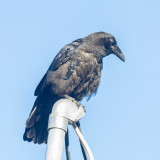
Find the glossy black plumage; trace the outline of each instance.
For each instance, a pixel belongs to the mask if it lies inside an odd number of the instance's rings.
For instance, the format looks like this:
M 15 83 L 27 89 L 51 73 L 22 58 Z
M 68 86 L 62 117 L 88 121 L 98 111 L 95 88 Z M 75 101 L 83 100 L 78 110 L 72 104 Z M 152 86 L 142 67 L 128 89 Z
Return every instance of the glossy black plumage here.
M 102 67 L 102 58 L 112 53 L 119 57 L 123 61 L 125 60 L 123 55 L 121 51 L 117 45 L 115 38 L 110 34 L 103 32 L 97 32 L 90 35 L 84 38 L 76 40 L 69 44 L 63 47 L 54 59 L 50 66 L 48 70 L 38 85 L 35 91 L 34 95 L 37 96 L 36 100 L 33 106 L 32 110 L 26 123 L 26 127 L 23 139 L 28 141 L 32 141 L 35 143 L 47 143 L 47 135 L 48 135 L 47 131 L 48 117 L 54 103 L 66 94 L 74 98 L 79 101 L 86 97 L 86 95 L 89 99 L 91 95 L 96 92 L 100 82 L 101 71 Z

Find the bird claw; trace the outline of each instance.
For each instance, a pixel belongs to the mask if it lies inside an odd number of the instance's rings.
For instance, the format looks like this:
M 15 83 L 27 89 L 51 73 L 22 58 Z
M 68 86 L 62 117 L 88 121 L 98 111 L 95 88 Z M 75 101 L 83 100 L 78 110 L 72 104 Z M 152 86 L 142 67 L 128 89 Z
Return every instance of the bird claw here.
M 74 103 L 78 106 L 78 109 L 81 105 L 84 109 L 86 107 L 82 105 L 81 104 L 81 103 L 74 98 L 70 96 L 65 94 L 64 97 L 65 98 L 72 101 Z

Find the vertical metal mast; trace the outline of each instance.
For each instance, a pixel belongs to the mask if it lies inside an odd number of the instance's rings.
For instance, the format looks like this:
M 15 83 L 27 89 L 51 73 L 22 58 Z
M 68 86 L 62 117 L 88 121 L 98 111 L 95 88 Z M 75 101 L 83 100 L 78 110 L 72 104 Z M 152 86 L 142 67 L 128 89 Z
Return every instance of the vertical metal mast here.
M 71 100 L 65 99 L 61 99 L 55 103 L 53 107 L 52 112 L 49 117 L 48 130 L 48 139 L 46 155 L 46 160 L 62 160 L 63 146 L 64 142 L 65 134 L 67 131 L 67 129 L 69 122 L 75 122 L 77 121 L 85 115 L 85 113 L 84 109 L 81 105 L 79 106 L 78 106 L 73 102 Z

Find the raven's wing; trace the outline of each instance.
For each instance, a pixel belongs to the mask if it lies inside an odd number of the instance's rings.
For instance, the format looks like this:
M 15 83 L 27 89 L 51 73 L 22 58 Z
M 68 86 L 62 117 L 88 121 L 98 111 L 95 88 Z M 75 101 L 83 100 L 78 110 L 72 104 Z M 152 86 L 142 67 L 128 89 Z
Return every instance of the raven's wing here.
M 55 71 L 56 70 L 61 66 L 66 63 L 75 52 L 76 48 L 77 48 L 82 44 L 83 40 L 84 39 L 78 39 L 69 44 L 63 47 L 56 56 L 52 62 L 47 72 L 51 70 L 51 71 Z M 35 90 L 34 95 L 37 96 L 40 92 L 45 81 L 47 74 L 48 73 L 46 73 L 41 80 Z
M 59 67 L 60 66 L 67 62 L 71 56 L 75 53 L 75 49 L 79 47 L 82 43 L 82 39 L 78 39 L 69 44 L 63 47 L 60 51 L 56 56 L 50 66 L 49 69 L 50 70 L 54 71 L 58 69 Z
M 34 95 L 35 96 L 37 96 L 39 93 L 44 82 L 46 77 L 46 74 L 45 74 L 39 83 L 35 90 Z

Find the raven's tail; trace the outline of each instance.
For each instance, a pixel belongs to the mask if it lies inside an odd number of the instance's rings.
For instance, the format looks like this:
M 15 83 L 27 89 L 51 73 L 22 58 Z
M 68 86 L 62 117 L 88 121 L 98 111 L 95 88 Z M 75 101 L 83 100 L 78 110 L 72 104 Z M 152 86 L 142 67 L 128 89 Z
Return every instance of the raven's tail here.
M 38 95 L 35 102 L 30 114 L 29 117 L 26 122 L 26 126 L 25 131 L 23 136 L 23 140 L 26 141 L 30 142 L 33 141 L 33 143 L 37 143 L 39 144 L 43 143 L 47 143 L 48 131 L 47 132 L 48 122 L 49 114 L 50 114 L 54 103 L 58 100 L 57 98 L 52 96 L 52 97 L 48 94 L 40 94 L 42 95 Z

